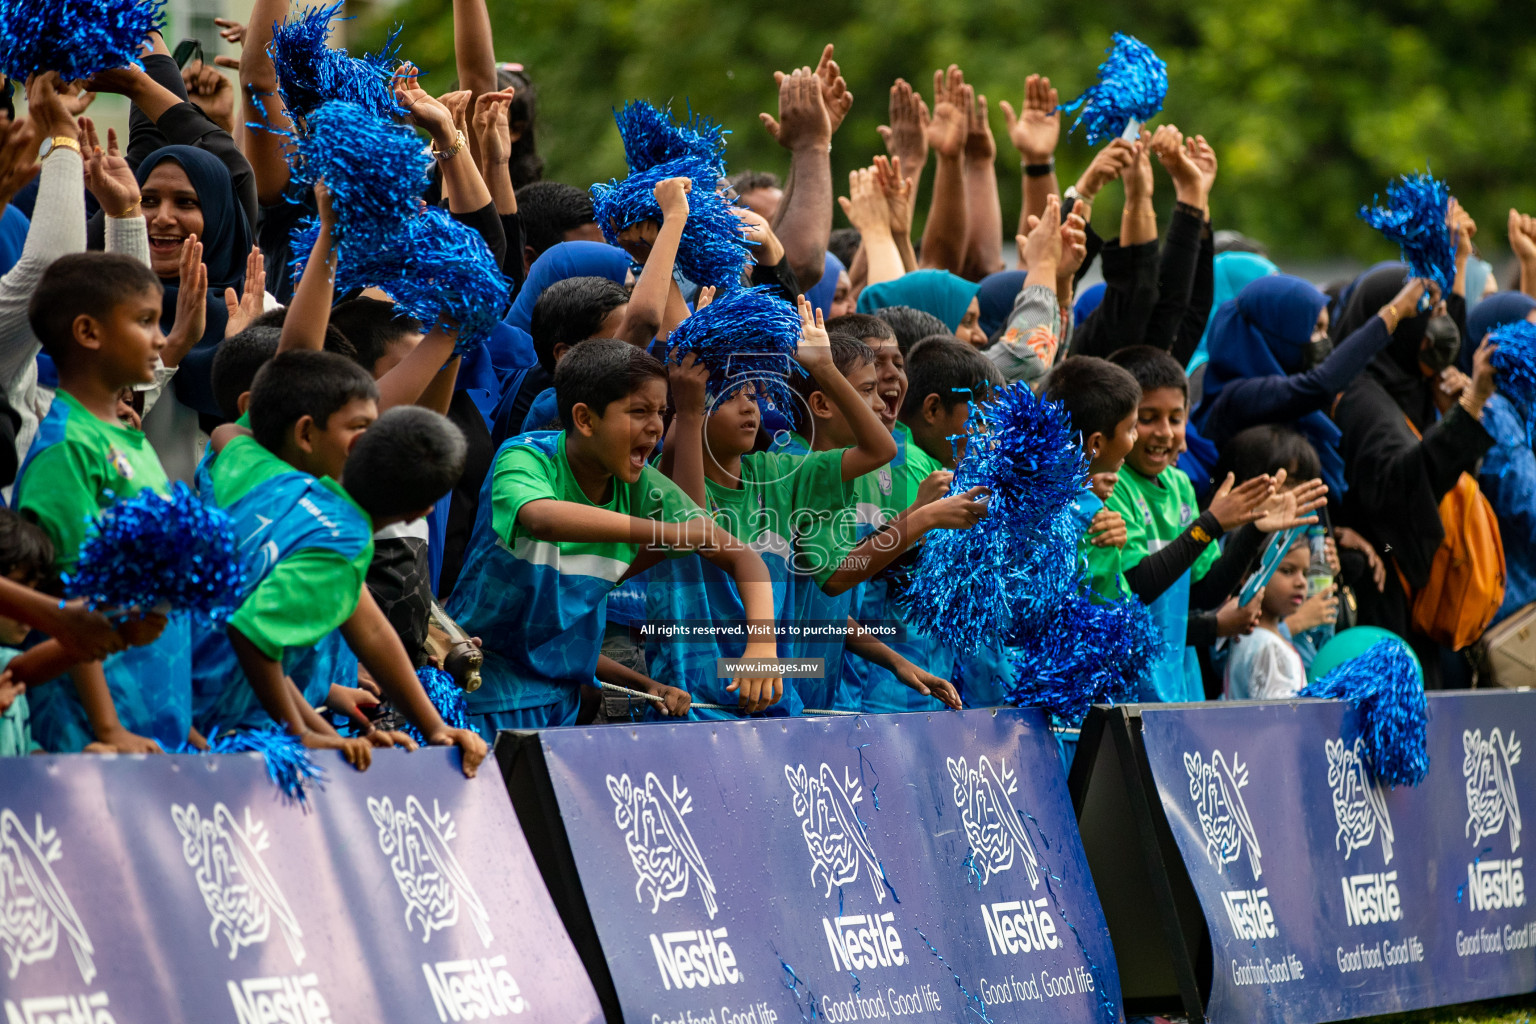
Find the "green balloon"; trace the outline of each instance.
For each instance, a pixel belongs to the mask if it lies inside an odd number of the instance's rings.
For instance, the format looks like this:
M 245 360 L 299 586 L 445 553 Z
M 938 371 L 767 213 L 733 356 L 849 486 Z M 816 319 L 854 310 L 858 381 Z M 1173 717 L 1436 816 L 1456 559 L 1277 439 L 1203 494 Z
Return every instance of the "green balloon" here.
M 1315 682 L 1334 668 L 1363 654 L 1381 640 L 1391 640 L 1400 644 L 1408 653 L 1413 662 L 1416 675 L 1421 686 L 1423 681 L 1422 667 L 1412 648 L 1397 635 L 1387 630 L 1372 626 L 1358 626 L 1337 633 L 1318 653 L 1308 672 L 1309 681 Z

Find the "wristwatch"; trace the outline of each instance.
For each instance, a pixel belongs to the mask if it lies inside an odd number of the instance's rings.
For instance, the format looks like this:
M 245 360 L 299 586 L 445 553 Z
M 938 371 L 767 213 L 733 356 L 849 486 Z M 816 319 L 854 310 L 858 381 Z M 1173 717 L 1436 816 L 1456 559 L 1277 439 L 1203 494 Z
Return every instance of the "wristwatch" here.
M 458 155 L 465 145 L 467 141 L 465 133 L 461 130 L 456 130 L 455 141 L 446 149 L 438 149 L 434 143 L 431 148 L 431 155 L 440 162 L 449 160 Z
M 44 160 L 58 149 L 68 149 L 80 154 L 81 146 L 76 138 L 61 135 L 52 137 L 44 141 L 40 149 L 40 160 Z

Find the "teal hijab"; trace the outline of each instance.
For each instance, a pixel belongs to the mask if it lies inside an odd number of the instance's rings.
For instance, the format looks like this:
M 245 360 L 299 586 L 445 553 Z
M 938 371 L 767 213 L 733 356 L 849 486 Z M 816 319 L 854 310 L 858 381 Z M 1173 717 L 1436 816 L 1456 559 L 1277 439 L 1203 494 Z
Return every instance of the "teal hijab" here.
M 871 314 L 881 309 L 894 306 L 909 306 L 929 313 L 939 318 L 952 333 L 963 320 L 971 302 L 978 295 L 979 285 L 944 270 L 928 269 L 911 272 L 893 280 L 868 286 L 859 294 L 857 312 Z
M 1209 360 L 1208 350 L 1217 313 L 1225 303 L 1236 298 L 1248 284 L 1261 278 L 1280 273 L 1278 266 L 1263 256 L 1248 252 L 1232 251 L 1216 255 L 1213 264 L 1214 284 L 1210 315 L 1200 342 L 1187 367 L 1189 373 Z

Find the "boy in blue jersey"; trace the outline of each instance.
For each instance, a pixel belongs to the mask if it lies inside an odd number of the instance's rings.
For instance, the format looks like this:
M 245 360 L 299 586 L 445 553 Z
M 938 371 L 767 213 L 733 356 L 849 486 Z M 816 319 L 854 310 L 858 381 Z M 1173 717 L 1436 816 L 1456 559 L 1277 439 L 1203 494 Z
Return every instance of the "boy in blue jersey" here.
M 468 633 L 484 638 L 483 686 L 467 697 L 472 723 L 489 740 L 498 730 L 572 724 L 577 720 L 581 687 L 598 678 L 660 697 L 665 715 L 687 714 L 690 695 L 600 658 L 607 596 L 625 577 L 644 570 L 664 556 L 700 553 L 735 579 L 749 620 L 770 621 L 774 615 L 771 584 L 761 556 L 728 536 L 671 481 L 647 463 L 661 437 L 668 378 L 663 364 L 637 347 L 614 339 L 592 339 L 575 346 L 562 360 L 554 376 L 563 431 L 513 436 L 498 452 L 484 488 L 463 571 L 446 610 Z M 749 675 L 733 682 L 750 706 L 771 703 L 783 689 L 777 675 Z M 748 644 L 745 658 L 775 658 L 778 649 L 770 638 Z
M 13 506 L 49 534 L 61 572 L 73 571 L 90 523 L 114 501 L 148 490 L 168 495 L 170 482 L 144 434 L 123 425 L 117 418 L 118 395 L 125 387 L 152 382 L 165 339 L 159 326 L 162 286 L 148 266 L 128 256 L 83 252 L 62 257 L 46 270 L 30 300 L 29 324 L 58 369 L 60 387 L 28 453 L 13 494 Z M 60 681 L 38 688 L 32 696 L 32 735 L 45 750 L 74 753 L 96 743 L 121 752 L 140 753 L 179 748 L 191 738 L 189 635 L 186 618 L 172 615 L 169 622 L 156 615 L 134 625 L 144 643 L 163 625 L 157 639 L 99 662 L 82 663 L 71 670 L 74 687 Z
M 842 366 L 864 369 L 867 350 L 850 339 L 832 340 L 804 297 L 800 298 L 801 335 L 795 356 L 816 384 L 815 400 L 838 410 L 848 444 L 811 452 L 753 452 L 762 418 L 752 383 L 727 386 L 705 418 L 707 369 L 688 356 L 672 377 L 677 412 L 668 446 L 673 479 L 708 511 L 720 527 L 761 553 L 773 579 L 776 620 L 787 648 L 801 649 L 786 630 L 802 624 L 791 602 L 795 575 L 840 562 L 844 550 L 838 543 L 837 520 L 851 510 L 857 481 L 879 470 L 895 454 L 895 445 L 865 396 L 844 374 Z M 651 674 L 686 688 L 703 703 L 745 706 L 727 693 L 716 676 L 716 658 L 740 658 L 744 644 L 745 608 L 730 579 L 696 559 L 679 559 L 653 570 L 647 596 L 648 622 L 654 625 L 686 623 L 707 635 L 655 640 L 646 645 Z M 793 714 L 810 693 L 813 707 L 824 707 L 825 696 L 814 689 L 838 681 L 839 661 L 828 659 L 825 680 L 797 680 L 780 712 Z M 700 717 L 732 717 L 730 712 L 712 711 Z
M 312 708 L 325 694 L 302 691 L 284 672 L 301 653 L 329 640 L 338 628 L 381 685 L 432 742 L 460 744 L 467 772 L 484 755 L 484 745 L 470 732 L 448 730 L 427 704 L 396 636 L 370 630 L 376 609 L 363 587 L 376 527 L 420 515 L 450 487 L 463 465 L 463 440 L 456 430 L 425 410 L 399 410 L 400 416 L 429 418 L 410 425 L 413 438 L 377 417 L 377 390 L 371 377 L 348 359 L 323 352 L 295 351 L 277 356 L 258 373 L 250 398 L 251 434 L 231 438 L 210 471 L 215 501 L 233 517 L 248 575 L 246 593 L 224 631 L 204 630 L 196 640 L 193 671 L 197 719 L 203 731 L 255 728 L 276 721 L 313 749 L 339 749 L 359 769 L 368 766 L 371 745 L 391 745 L 393 737 L 382 734 L 343 740 Z M 364 431 L 379 429 L 370 444 L 394 449 L 386 466 L 353 463 L 350 456 L 365 457 Z M 356 470 L 358 501 L 339 482 L 347 466 Z

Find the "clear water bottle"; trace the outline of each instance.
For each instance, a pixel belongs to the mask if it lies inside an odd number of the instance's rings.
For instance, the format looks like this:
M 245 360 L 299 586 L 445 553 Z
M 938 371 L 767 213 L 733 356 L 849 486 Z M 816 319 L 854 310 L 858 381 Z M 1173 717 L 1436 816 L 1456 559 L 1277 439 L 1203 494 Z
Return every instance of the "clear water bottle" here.
M 1335 583 L 1333 572 L 1327 557 L 1326 544 L 1326 531 L 1322 525 L 1313 525 L 1307 531 L 1310 553 L 1310 562 L 1307 572 L 1308 594 L 1309 598 L 1327 589 Z M 1326 623 L 1309 631 L 1315 639 L 1318 649 L 1334 636 L 1335 626 L 1330 623 Z

